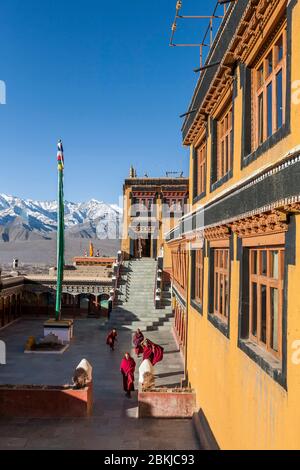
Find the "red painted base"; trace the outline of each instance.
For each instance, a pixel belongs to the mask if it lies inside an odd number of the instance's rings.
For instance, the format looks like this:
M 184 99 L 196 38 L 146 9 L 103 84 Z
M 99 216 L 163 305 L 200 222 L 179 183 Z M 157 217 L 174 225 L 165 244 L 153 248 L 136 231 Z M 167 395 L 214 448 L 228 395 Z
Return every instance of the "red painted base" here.
M 139 392 L 138 397 L 138 402 L 139 418 L 155 417 L 156 418 L 191 418 L 196 410 L 196 396 L 194 392 L 172 392 L 171 390 L 167 392 L 161 391 Z
M 56 386 L 20 386 L 4 385 L 0 386 L 0 417 L 16 417 L 20 418 L 31 417 L 35 418 L 70 417 L 85 417 L 91 415 L 93 404 L 93 389 L 91 382 L 86 388 L 78 390 Z

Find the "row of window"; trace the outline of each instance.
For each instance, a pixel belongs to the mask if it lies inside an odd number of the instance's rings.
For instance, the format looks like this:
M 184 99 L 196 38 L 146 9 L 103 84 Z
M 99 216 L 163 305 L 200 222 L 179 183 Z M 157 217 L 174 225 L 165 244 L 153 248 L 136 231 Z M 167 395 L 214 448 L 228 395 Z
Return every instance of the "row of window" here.
M 135 198 L 132 206 L 133 212 L 144 212 L 153 211 L 155 207 L 155 203 L 153 198 Z M 185 199 L 181 197 L 179 198 L 165 198 L 163 201 L 163 206 L 167 206 L 171 212 L 178 212 L 183 215 L 184 211 Z
M 285 123 L 286 95 L 286 72 L 287 38 L 286 28 L 282 28 L 251 71 L 251 82 L 252 86 L 251 99 L 251 151 L 253 152 L 271 136 L 279 130 Z M 213 155 L 215 169 L 213 178 L 213 182 L 220 180 L 231 172 L 233 164 L 233 109 L 232 96 L 216 119 L 216 155 Z M 206 136 L 204 137 L 195 149 L 194 184 L 194 197 L 202 195 L 206 192 L 207 148 Z
M 249 280 L 247 288 L 248 292 L 243 294 L 249 298 L 249 312 L 244 312 L 249 318 L 247 329 L 249 339 L 261 346 L 276 357 L 281 358 L 281 342 L 283 298 L 284 263 L 284 246 L 272 246 L 270 247 L 252 247 L 247 250 L 248 261 L 247 265 L 248 273 L 246 273 Z M 213 271 L 210 275 L 213 283 L 210 287 L 209 314 L 215 316 L 227 326 L 229 315 L 230 277 L 230 253 L 229 248 L 211 248 L 210 253 L 210 267 Z M 203 249 L 194 251 L 194 271 L 192 275 L 195 281 L 192 297 L 197 304 L 203 307 L 203 278 L 204 274 Z

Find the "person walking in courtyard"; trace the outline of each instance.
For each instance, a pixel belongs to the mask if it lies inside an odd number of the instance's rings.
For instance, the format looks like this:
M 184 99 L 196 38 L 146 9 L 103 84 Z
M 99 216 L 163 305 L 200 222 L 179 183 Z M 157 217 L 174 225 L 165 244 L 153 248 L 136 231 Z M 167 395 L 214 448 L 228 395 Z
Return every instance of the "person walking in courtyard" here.
M 148 339 L 146 339 L 143 344 L 143 361 L 147 359 L 149 359 L 151 363 L 153 366 L 159 362 L 162 361 L 164 352 L 164 348 L 154 343 Z
M 140 329 L 137 329 L 137 330 L 134 335 L 133 340 L 133 344 L 135 348 L 135 352 L 137 356 L 138 356 L 143 353 L 143 349 L 142 344 L 144 340 L 144 336 Z
M 117 333 L 116 329 L 113 329 L 107 336 L 106 340 L 106 344 L 109 346 L 110 346 L 111 351 L 114 351 L 115 343 L 117 340 Z
M 121 362 L 120 369 L 123 379 L 123 387 L 127 397 L 130 398 L 131 396 L 131 392 L 134 391 L 134 375 L 136 364 L 134 360 L 130 355 L 128 352 L 126 352 Z

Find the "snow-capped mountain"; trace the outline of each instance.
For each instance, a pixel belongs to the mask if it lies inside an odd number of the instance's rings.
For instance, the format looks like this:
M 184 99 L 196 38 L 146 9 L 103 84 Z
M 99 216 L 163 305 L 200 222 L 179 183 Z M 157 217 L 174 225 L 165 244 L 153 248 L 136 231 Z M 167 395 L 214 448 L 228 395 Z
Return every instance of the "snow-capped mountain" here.
M 12 241 L 34 239 L 44 239 L 51 238 L 55 235 L 57 224 L 57 201 L 39 201 L 0 194 L 0 241 Z M 65 222 L 66 236 L 78 238 L 85 238 L 114 239 L 119 238 L 120 234 L 122 217 L 122 210 L 116 205 L 112 205 L 93 199 L 89 201 L 81 203 L 65 202 Z

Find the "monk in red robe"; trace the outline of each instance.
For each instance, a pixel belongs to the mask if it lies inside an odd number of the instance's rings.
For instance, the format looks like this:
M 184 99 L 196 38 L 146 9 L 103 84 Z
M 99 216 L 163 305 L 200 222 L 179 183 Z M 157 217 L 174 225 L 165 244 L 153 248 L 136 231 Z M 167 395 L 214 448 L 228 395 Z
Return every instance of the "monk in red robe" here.
M 120 366 L 120 370 L 122 374 L 123 378 L 123 387 L 127 397 L 130 398 L 131 396 L 131 391 L 134 391 L 134 375 L 136 364 L 134 360 L 130 355 L 128 352 L 126 352 Z
M 135 352 L 137 356 L 138 356 L 143 353 L 143 348 L 142 344 L 144 340 L 144 336 L 140 329 L 137 329 L 136 333 L 134 335 L 133 339 L 133 343 L 135 348 Z
M 110 346 L 111 351 L 114 351 L 114 345 L 116 340 L 117 342 L 117 332 L 114 328 L 108 335 L 106 339 L 106 343 L 109 347 Z
M 152 342 L 148 339 L 147 338 L 144 342 L 143 355 L 143 360 L 148 359 L 149 359 L 151 363 L 153 366 L 159 362 L 162 361 L 164 352 L 164 348 Z

